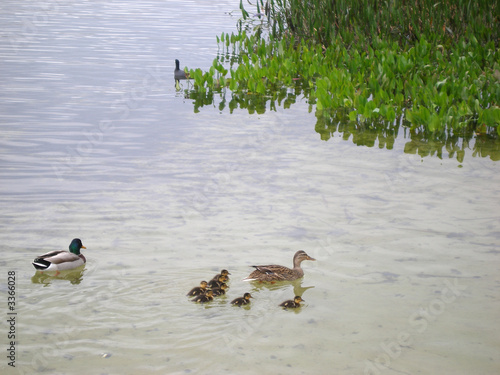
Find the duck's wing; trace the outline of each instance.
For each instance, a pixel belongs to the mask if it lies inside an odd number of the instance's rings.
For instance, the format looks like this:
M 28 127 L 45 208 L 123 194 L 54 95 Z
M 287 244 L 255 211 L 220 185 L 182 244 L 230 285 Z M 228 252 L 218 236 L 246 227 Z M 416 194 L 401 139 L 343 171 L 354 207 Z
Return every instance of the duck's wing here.
M 275 265 L 261 265 L 259 266 L 251 266 L 255 268 L 255 269 L 245 280 L 277 281 L 286 280 L 289 275 L 293 274 L 292 270 L 287 267 L 283 266 Z
M 218 281 L 218 280 L 221 275 L 222 274 L 218 274 L 214 276 L 210 281 Z
M 261 273 L 269 275 L 274 274 L 276 270 L 278 270 L 280 266 L 274 265 L 265 265 L 267 266 L 262 265 L 260 266 L 251 266 L 253 267 L 258 271 Z
M 81 258 L 77 255 L 67 251 L 52 251 L 40 256 L 35 259 L 35 263 L 42 260 L 46 262 L 49 262 L 54 264 L 58 264 L 77 261 Z
M 290 307 L 293 302 L 292 300 L 288 300 L 284 302 L 279 305 L 279 306 L 287 308 L 288 307 Z
M 287 267 L 278 265 L 268 265 L 266 266 L 252 266 L 257 270 L 262 273 L 269 275 L 274 275 L 282 277 L 284 279 L 289 275 L 293 275 L 293 270 Z
M 202 294 L 201 288 L 200 287 L 196 287 L 192 289 L 187 293 L 187 296 L 196 296 L 200 294 Z
M 219 287 L 220 285 L 219 281 L 217 280 L 211 280 L 210 282 L 209 280 L 208 287 L 210 288 Z

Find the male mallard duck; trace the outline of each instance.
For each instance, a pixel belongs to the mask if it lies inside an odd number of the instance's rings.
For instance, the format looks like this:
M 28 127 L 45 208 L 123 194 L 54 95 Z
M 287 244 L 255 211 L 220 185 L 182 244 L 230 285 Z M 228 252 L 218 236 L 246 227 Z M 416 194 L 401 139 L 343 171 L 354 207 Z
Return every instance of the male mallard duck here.
M 297 308 L 301 306 L 300 303 L 300 302 L 305 301 L 300 296 L 296 296 L 295 295 L 294 300 L 289 300 L 285 301 L 278 306 L 280 306 L 286 308 L 284 309 L 291 308 Z
M 213 279 L 209 281 L 208 286 L 210 288 L 217 288 L 221 286 L 225 281 L 227 277 L 228 276 L 220 275 L 219 276 L 217 280 Z
M 52 251 L 38 257 L 32 263 L 37 270 L 44 271 L 57 271 L 74 269 L 86 263 L 86 259 L 83 254 L 80 253 L 80 249 L 87 249 L 83 245 L 80 239 L 73 239 L 69 247 L 69 251 Z
M 202 303 L 208 302 L 213 300 L 213 294 L 212 290 L 206 290 L 208 291 L 204 294 L 199 295 L 195 297 L 192 301 Z
M 220 271 L 222 272 L 214 276 L 211 280 L 215 280 L 218 281 L 220 277 L 220 276 L 224 276 L 224 282 L 227 282 L 229 279 L 228 275 L 230 275 L 230 273 L 226 270 L 224 269 Z
M 197 296 L 203 294 L 207 291 L 207 282 L 205 281 L 201 281 L 199 287 L 196 287 L 190 290 L 187 296 Z
M 249 304 L 250 302 L 250 298 L 253 298 L 250 293 L 245 293 L 243 297 L 240 297 L 235 299 L 230 303 L 236 306 L 240 306 Z
M 227 288 L 227 284 L 223 283 L 219 286 L 221 287 L 216 287 L 211 289 L 214 297 L 222 295 L 224 295 Z
M 179 65 L 180 63 L 178 59 L 175 59 L 175 64 L 176 66 L 174 72 L 174 76 L 175 80 L 181 80 L 189 78 L 189 74 L 185 72 L 186 71 L 180 69 Z
M 311 257 L 304 251 L 301 250 L 296 252 L 293 258 L 293 269 L 284 266 L 276 265 L 251 266 L 257 269 L 251 273 L 244 281 L 248 281 L 255 280 L 267 282 L 284 281 L 284 280 L 291 281 L 301 278 L 304 274 L 303 270 L 301 268 L 301 261 L 308 260 L 315 261 L 315 259 Z

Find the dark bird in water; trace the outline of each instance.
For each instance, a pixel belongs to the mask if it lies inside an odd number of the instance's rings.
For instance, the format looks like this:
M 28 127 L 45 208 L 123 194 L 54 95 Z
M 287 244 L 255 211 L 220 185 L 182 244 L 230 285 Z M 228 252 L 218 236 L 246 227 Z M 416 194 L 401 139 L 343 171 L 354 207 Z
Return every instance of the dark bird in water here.
M 218 281 L 220 277 L 220 276 L 224 276 L 224 282 L 230 281 L 229 280 L 228 274 L 229 276 L 230 274 L 227 270 L 223 269 L 220 273 L 214 276 L 211 280 L 211 281 L 213 280 Z
M 192 301 L 202 303 L 209 302 L 213 300 L 213 295 L 212 290 L 208 290 L 205 294 L 202 294 L 195 297 Z
M 203 294 L 205 294 L 207 290 L 207 282 L 205 281 L 201 281 L 199 287 L 195 287 L 188 292 L 187 295 L 188 296 L 197 296 Z
M 302 261 L 307 260 L 315 261 L 315 258 L 310 257 L 305 251 L 301 250 L 296 252 L 293 258 L 293 268 L 291 269 L 287 267 L 278 265 L 271 265 L 251 266 L 256 269 L 246 278 L 242 280 L 249 281 L 256 280 L 264 282 L 287 281 L 292 281 L 297 279 L 303 277 L 304 273 L 301 267 Z
M 236 306 L 240 306 L 249 304 L 250 302 L 250 298 L 253 298 L 250 293 L 245 293 L 243 297 L 240 297 L 235 299 L 230 303 Z
M 289 308 L 297 308 L 301 306 L 300 303 L 300 302 L 305 301 L 299 296 L 295 296 L 293 300 L 289 300 L 285 301 L 278 306 L 280 306 L 286 309 Z
M 225 281 L 226 280 L 226 276 L 220 275 L 217 280 L 211 279 L 213 280 L 209 281 L 208 286 L 210 288 L 217 288 L 221 286 Z
M 74 269 L 86 263 L 86 259 L 83 254 L 80 253 L 80 249 L 86 249 L 81 240 L 76 238 L 72 240 L 71 244 L 69 246 L 69 251 L 52 251 L 38 257 L 32 263 L 37 270 L 44 271 L 57 271 Z
M 179 65 L 180 63 L 178 59 L 175 60 L 175 65 L 174 76 L 175 80 L 183 80 L 189 78 L 189 73 L 187 73 L 183 70 L 180 69 Z
M 228 284 L 222 283 L 220 287 L 216 287 L 211 289 L 212 292 L 214 297 L 218 296 L 223 295 L 226 293 L 227 285 Z

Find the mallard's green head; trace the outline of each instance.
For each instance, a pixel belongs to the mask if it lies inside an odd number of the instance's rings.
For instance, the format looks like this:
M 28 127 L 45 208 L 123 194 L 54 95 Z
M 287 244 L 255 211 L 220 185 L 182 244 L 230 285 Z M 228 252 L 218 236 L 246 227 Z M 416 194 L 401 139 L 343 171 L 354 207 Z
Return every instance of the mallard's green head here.
M 70 252 L 76 254 L 76 255 L 80 255 L 80 249 L 86 249 L 85 245 L 84 247 L 81 240 L 77 238 L 75 240 L 74 238 L 69 246 L 69 248 Z

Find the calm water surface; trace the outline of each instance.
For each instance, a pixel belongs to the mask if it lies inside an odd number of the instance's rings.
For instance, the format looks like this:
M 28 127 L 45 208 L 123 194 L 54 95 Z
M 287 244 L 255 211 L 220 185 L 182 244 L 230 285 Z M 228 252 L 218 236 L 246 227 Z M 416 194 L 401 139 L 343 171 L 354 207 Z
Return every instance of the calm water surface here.
M 8 367 L 6 311 L 3 316 L 1 372 L 11 374 L 258 374 L 495 374 L 500 371 L 499 222 L 500 164 L 468 152 L 462 164 L 453 159 L 404 154 L 405 140 L 398 137 L 392 150 L 358 147 L 336 135 L 324 143 L 314 130 L 315 118 L 305 104 L 260 115 L 237 109 L 233 114 L 206 106 L 195 115 L 192 102 L 174 89 L 173 60 L 179 57 L 182 66 L 209 68 L 217 52 L 215 34 L 234 31 L 239 1 L 128 2 L 124 1 L 2 2 L 0 56 L 1 195 L 2 305 L 7 306 L 7 271 L 16 271 L 16 368 Z M 253 264 L 272 263 L 291 265 L 293 253 L 302 248 L 318 261 L 304 263 L 305 277 L 295 284 L 258 285 L 241 282 Z M 83 269 L 53 278 L 34 273 L 32 258 L 48 250 L 66 249 L 73 237 L 82 238 L 88 262 Z M 191 303 L 184 295 L 189 289 L 225 268 L 232 273 L 228 295 L 204 306 Z M 300 293 L 307 302 L 299 311 L 282 311 L 277 304 Z M 254 296 L 250 308 L 232 308 L 228 302 L 248 291 Z

